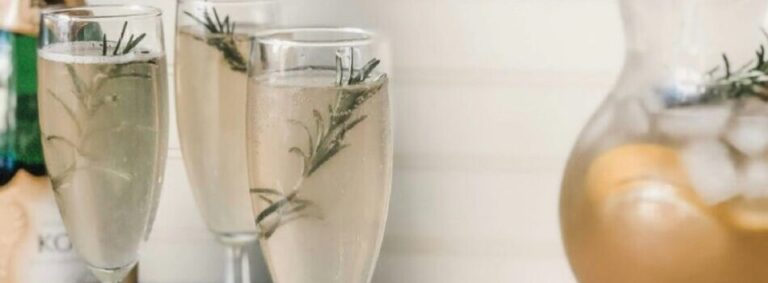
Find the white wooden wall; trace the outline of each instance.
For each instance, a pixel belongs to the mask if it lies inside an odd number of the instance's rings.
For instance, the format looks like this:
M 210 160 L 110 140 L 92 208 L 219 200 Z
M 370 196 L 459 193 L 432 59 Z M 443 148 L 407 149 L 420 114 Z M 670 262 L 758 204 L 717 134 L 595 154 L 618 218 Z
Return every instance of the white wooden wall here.
M 557 208 L 560 178 L 568 152 L 580 128 L 611 86 L 620 68 L 623 51 L 623 36 L 616 0 L 284 0 L 283 18 L 286 23 L 360 26 L 374 28 L 388 35 L 392 41 L 394 55 L 394 111 L 396 119 L 396 168 L 390 215 L 382 254 L 374 279 L 374 283 L 464 283 L 469 282 L 568 283 L 574 282 L 563 253 L 559 233 Z M 156 229 L 141 266 L 146 282 L 212 282 L 218 279 L 216 271 L 223 256 L 203 227 L 191 199 L 177 151 L 172 151 L 168 180 Z M 174 0 L 142 0 L 133 2 L 161 6 L 166 12 L 169 46 L 171 51 Z

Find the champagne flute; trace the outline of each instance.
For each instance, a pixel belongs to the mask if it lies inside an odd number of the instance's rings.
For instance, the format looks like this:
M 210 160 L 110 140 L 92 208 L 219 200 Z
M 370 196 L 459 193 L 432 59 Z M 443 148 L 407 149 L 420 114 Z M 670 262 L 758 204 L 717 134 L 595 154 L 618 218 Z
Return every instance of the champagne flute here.
M 209 229 L 228 250 L 229 258 L 225 282 L 249 282 L 248 258 L 243 249 L 245 245 L 255 243 L 257 238 L 248 191 L 248 184 L 245 151 L 245 110 L 248 61 L 252 35 L 275 22 L 277 0 L 223 0 L 215 1 L 193 0 L 180 0 L 177 17 L 176 62 L 176 97 L 177 115 L 181 146 L 186 167 L 197 205 Z
M 120 282 L 138 261 L 140 247 L 148 238 L 159 197 L 166 157 L 168 121 L 167 112 L 167 77 L 160 10 L 151 7 L 106 5 L 45 11 L 42 15 L 39 48 L 39 107 L 44 155 L 59 208 L 73 245 L 99 280 L 105 283 Z
M 260 233 L 260 240 L 273 280 L 278 283 L 357 283 L 370 282 L 381 244 L 387 215 L 392 173 L 392 143 L 386 48 L 377 35 L 364 30 L 348 28 L 298 28 L 268 31 L 257 36 L 251 57 L 253 67 L 249 81 L 249 94 L 247 102 L 248 165 L 254 214 Z

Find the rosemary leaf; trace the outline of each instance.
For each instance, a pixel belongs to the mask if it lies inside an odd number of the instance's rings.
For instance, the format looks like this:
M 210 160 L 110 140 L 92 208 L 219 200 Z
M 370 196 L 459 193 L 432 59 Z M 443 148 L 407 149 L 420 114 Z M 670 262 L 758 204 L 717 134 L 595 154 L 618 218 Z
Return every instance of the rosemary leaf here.
M 306 174 L 307 176 L 311 175 L 316 172 L 319 168 L 338 154 L 342 150 L 350 146 L 346 144 L 341 145 L 334 141 L 330 147 L 329 145 L 329 150 L 325 153 L 321 155 L 316 159 L 313 162 L 312 166 Z
M 59 141 L 60 142 L 70 147 L 71 149 L 76 150 L 78 149 L 78 146 L 76 145 L 68 139 L 61 136 L 53 135 L 48 135 L 50 136 L 46 136 L 45 140 L 51 142 Z
M 289 150 L 290 153 L 292 153 L 296 154 L 300 156 L 304 159 L 306 159 L 308 158 L 307 154 L 305 154 L 301 148 L 297 147 L 291 147 Z
M 132 44 L 132 43 L 134 39 L 134 36 L 135 35 L 131 34 L 126 44 L 126 48 L 127 47 Z
M 251 193 L 259 193 L 275 195 L 281 196 L 282 194 L 279 192 L 273 189 L 263 188 L 252 188 L 250 189 Z
M 126 20 L 123 25 L 122 30 L 120 36 L 118 40 L 115 48 L 112 55 L 117 55 L 121 45 L 123 38 L 124 38 L 128 22 Z
M 58 102 L 65 111 L 65 112 L 70 119 L 75 121 L 77 120 L 77 116 L 75 112 L 70 106 L 66 104 L 62 98 L 60 97 L 54 92 L 49 89 L 48 91 L 47 89 L 47 94 L 53 98 L 56 102 Z M 80 125 L 81 124 L 75 123 L 76 130 L 78 134 L 82 133 L 82 129 Z M 46 137 L 46 140 L 52 140 L 57 139 L 57 137 L 52 138 L 50 137 Z M 74 144 L 63 138 L 58 138 L 59 139 L 64 140 L 73 145 L 75 145 Z M 75 147 L 77 146 L 72 146 Z
M 66 64 L 67 71 L 69 75 L 73 78 L 73 84 L 75 87 L 76 94 L 79 94 L 84 92 L 86 88 L 86 86 L 84 82 L 77 75 L 76 70 L 75 70 L 73 65 L 71 64 Z
M 107 54 L 107 39 L 106 34 L 103 34 L 102 43 L 102 56 L 106 56 Z
M 123 54 L 127 54 L 133 49 L 145 38 L 146 34 L 144 33 L 138 36 L 135 40 L 131 41 L 128 42 L 130 43 L 126 46 L 124 51 Z
M 366 115 L 364 115 L 352 121 L 346 125 L 345 129 L 346 131 L 350 130 L 363 121 L 369 117 Z
M 256 223 L 260 223 L 267 217 L 272 214 L 276 212 L 283 207 L 289 204 L 297 195 L 299 191 L 294 191 L 293 193 L 269 206 L 256 216 Z
M 266 197 L 261 195 L 257 196 L 262 200 L 266 202 L 271 205 L 271 204 L 275 204 L 273 203 L 275 202 Z
M 216 32 L 216 29 L 197 17 L 190 13 L 186 11 L 182 12 L 197 22 L 205 27 L 209 32 L 214 33 Z
M 221 20 L 220 19 L 217 11 L 216 8 L 211 9 L 213 10 L 216 22 L 219 28 L 218 30 L 221 32 L 224 31 L 224 27 Z
M 322 112 L 316 109 L 312 110 L 315 126 L 315 133 L 310 132 L 309 127 L 297 120 L 289 120 L 290 123 L 300 126 L 305 132 L 308 137 L 307 148 L 303 149 L 297 146 L 291 147 L 288 151 L 302 158 L 303 164 L 302 180 L 310 177 L 321 168 L 345 149 L 352 145 L 344 143 L 347 133 L 366 120 L 369 116 L 365 115 L 356 116 L 355 112 L 362 104 L 382 90 L 383 83 L 378 84 L 385 76 L 378 76 L 373 82 L 373 86 L 354 87 L 358 84 L 365 83 L 379 64 L 380 60 L 374 58 L 357 71 L 354 67 L 354 59 L 350 59 L 350 66 L 345 69 L 341 55 L 337 53 L 336 60 L 336 84 L 339 88 L 336 93 L 335 103 L 327 106 L 326 120 Z M 262 226 L 262 237 L 269 238 L 281 225 L 305 216 L 299 213 L 311 206 L 311 202 L 297 198 L 302 187 L 298 186 L 290 194 L 275 201 L 267 197 L 272 190 L 258 190 L 250 189 L 252 193 L 262 194 L 259 196 L 269 200 L 270 205 L 256 217 L 257 224 L 262 224 L 262 221 L 274 214 L 278 215 L 277 222 L 268 227 Z M 354 57 L 354 48 L 350 53 Z
M 215 24 L 212 20 L 207 10 L 205 10 L 203 14 L 206 22 L 209 26 L 211 26 L 214 33 L 220 33 L 220 31 L 216 29 L 216 25 Z
M 182 12 L 207 29 L 207 32 L 216 36 L 208 38 L 206 41 L 208 45 L 214 47 L 220 51 L 225 60 L 230 66 L 232 70 L 243 73 L 247 72 L 247 62 L 237 46 L 235 39 L 235 32 L 236 22 L 230 20 L 230 16 L 226 15 L 223 21 L 215 8 L 213 8 L 213 19 L 210 15 L 211 13 L 207 10 L 203 10 L 203 20 L 187 11 Z
M 350 56 L 350 61 L 349 76 L 348 80 L 347 85 L 353 85 L 355 82 L 354 77 L 354 68 L 355 64 L 354 57 L 355 59 L 354 53 L 354 49 L 351 49 Z

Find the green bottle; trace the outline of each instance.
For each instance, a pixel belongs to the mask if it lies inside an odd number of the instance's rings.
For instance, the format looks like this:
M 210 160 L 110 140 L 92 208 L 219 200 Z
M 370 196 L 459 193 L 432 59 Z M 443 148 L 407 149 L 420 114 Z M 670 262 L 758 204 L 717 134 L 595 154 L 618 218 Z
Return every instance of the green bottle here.
M 37 176 L 41 176 L 46 174 L 40 137 L 40 130 L 38 122 L 37 99 L 36 37 L 0 30 L 0 74 L 0 93 L 6 92 L 0 98 L 0 185 L 4 185 L 12 179 L 17 171 L 21 169 Z
M 47 178 L 43 160 L 41 135 L 38 122 L 37 95 L 37 30 L 39 26 L 40 10 L 55 7 L 70 7 L 83 5 L 84 0 L 0 0 L 0 283 L 26 283 L 45 282 L 72 283 L 94 283 L 98 282 L 77 255 L 67 234 L 55 201 L 49 178 Z

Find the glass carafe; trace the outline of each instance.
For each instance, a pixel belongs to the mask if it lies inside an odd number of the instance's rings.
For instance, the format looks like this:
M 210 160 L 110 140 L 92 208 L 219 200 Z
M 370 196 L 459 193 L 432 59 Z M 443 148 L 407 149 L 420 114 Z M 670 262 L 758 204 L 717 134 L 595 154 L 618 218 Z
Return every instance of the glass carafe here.
M 615 87 L 582 132 L 567 165 L 561 197 L 561 223 L 566 250 L 575 275 L 581 283 L 629 282 L 636 283 L 689 283 L 768 282 L 768 269 L 764 268 L 768 258 L 768 63 L 765 55 L 768 37 L 762 27 L 768 2 L 762 0 L 621 0 L 625 24 L 627 51 L 624 69 Z

